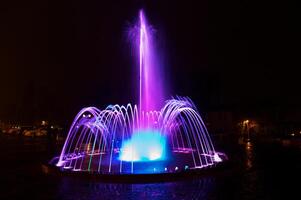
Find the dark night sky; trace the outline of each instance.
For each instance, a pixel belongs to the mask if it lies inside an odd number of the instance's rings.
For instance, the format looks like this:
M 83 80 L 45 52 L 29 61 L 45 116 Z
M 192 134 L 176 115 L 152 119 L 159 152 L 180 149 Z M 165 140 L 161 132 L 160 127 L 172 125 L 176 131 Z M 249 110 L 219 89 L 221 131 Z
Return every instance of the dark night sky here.
M 43 118 L 62 122 L 71 120 L 81 107 L 93 105 L 102 108 L 111 103 L 122 103 L 135 102 L 135 90 L 133 77 L 135 65 L 133 54 L 125 35 L 128 26 L 134 22 L 140 7 L 145 8 L 148 19 L 156 29 L 164 57 L 162 61 L 166 66 L 166 75 L 170 82 L 171 88 L 169 95 L 179 95 L 190 96 L 201 107 L 205 109 L 221 106 L 232 106 L 245 107 L 249 106 L 299 107 L 301 98 L 300 91 L 300 74 L 298 73 L 300 65 L 300 34 L 298 30 L 299 22 L 297 6 L 285 2 L 250 0 L 240 1 L 236 0 L 222 1 L 165 1 L 159 0 L 145 1 L 139 0 L 106 2 L 101 0 L 83 1 L 54 1 L 38 0 L 16 1 L 12 0 L 0 6 L 0 57 L 0 89 L 1 93 L 0 104 L 0 120 L 10 120 L 29 121 Z

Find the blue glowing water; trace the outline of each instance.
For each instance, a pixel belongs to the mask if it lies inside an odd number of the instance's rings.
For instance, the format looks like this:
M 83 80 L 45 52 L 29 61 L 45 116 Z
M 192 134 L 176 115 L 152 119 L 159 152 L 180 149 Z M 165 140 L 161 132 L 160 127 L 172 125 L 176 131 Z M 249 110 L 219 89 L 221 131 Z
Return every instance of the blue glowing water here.
M 120 151 L 119 160 L 132 162 L 142 162 L 161 161 L 166 159 L 166 138 L 163 134 L 158 131 L 154 130 L 142 130 L 144 131 L 139 130 L 139 131 L 133 133 L 132 137 L 130 139 L 123 141 L 122 146 Z

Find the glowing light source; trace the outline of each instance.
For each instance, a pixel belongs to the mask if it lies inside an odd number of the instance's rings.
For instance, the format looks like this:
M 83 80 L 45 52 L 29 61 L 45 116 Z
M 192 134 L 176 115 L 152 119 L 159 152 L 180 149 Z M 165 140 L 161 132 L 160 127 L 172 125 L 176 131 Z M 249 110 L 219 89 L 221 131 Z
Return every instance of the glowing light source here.
M 217 162 L 222 162 L 222 160 L 218 154 L 216 152 L 213 157 L 214 161 Z
M 166 143 L 166 138 L 160 132 L 151 130 L 147 130 L 145 131 L 140 131 L 133 133 L 132 137 L 128 140 L 126 140 L 122 143 L 122 147 L 121 147 L 119 159 L 125 161 L 131 161 L 135 162 L 142 161 L 154 161 L 163 160 L 165 159 Z
M 246 125 L 250 122 L 247 118 L 247 120 L 245 120 L 244 119 L 243 124 Z

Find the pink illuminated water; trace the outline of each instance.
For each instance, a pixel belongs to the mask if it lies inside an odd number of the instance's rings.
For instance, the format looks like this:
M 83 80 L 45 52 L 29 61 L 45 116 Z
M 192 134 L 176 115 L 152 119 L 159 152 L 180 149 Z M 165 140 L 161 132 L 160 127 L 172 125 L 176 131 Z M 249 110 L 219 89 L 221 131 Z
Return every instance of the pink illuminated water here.
M 164 88 L 162 78 L 162 74 L 160 68 L 159 62 L 155 55 L 155 48 L 151 45 L 153 44 L 151 32 L 150 27 L 147 23 L 144 13 L 141 9 L 139 15 L 140 26 L 139 29 L 140 33 L 139 34 L 139 68 L 140 74 L 139 78 L 140 84 L 139 82 L 140 89 L 139 106 L 140 112 L 143 111 L 160 110 L 164 102 Z

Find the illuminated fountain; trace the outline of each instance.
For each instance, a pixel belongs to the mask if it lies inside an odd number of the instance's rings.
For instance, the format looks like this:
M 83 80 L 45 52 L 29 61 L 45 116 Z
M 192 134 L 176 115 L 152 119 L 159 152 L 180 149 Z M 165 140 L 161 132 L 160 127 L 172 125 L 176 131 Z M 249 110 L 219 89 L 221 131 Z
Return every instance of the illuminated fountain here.
M 115 105 L 109 105 L 106 109 L 102 110 L 92 107 L 83 108 L 76 116 L 71 126 L 62 150 L 60 156 L 52 161 L 61 171 L 82 172 L 88 172 L 102 174 L 141 174 L 170 173 L 200 169 L 209 168 L 224 160 L 224 154 L 216 152 L 205 125 L 194 104 L 188 97 L 179 97 L 165 101 L 164 98 L 164 92 L 159 66 L 156 59 L 152 45 L 152 37 L 142 10 L 139 16 L 138 35 L 139 39 L 133 41 L 138 41 L 139 57 L 139 106 L 129 104 L 125 106 Z

